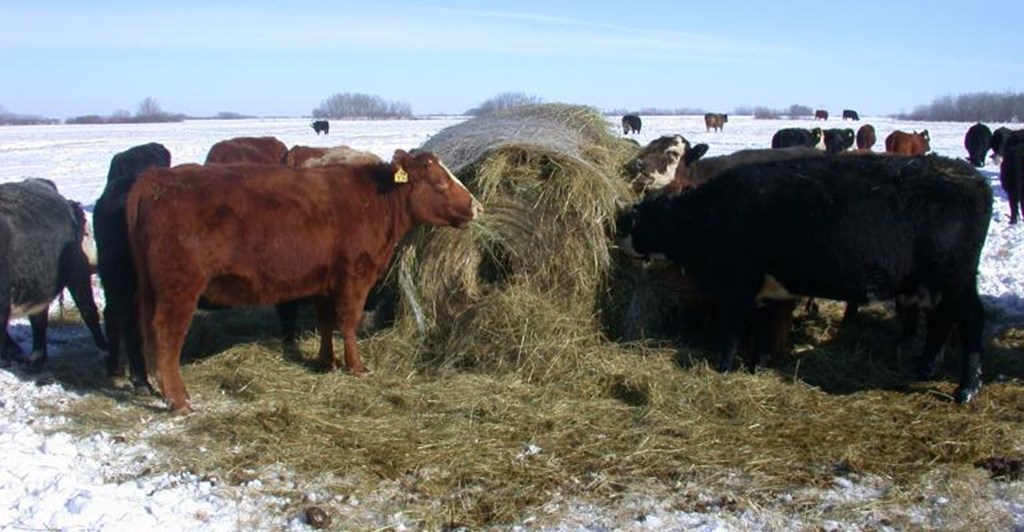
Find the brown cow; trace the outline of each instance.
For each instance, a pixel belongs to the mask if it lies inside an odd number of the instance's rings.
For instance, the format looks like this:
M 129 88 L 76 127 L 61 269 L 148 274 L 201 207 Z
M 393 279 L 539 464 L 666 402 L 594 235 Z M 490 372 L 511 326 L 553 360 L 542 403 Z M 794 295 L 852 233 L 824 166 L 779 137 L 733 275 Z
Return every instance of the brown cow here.
M 288 151 L 287 146 L 276 137 L 238 137 L 221 141 L 213 145 L 209 151 L 205 162 L 206 164 L 247 163 L 282 164 Z
M 876 141 L 876 132 L 872 125 L 868 124 L 864 124 L 858 130 L 856 136 L 856 144 L 858 150 L 869 151 L 874 145 Z
M 930 151 L 930 138 L 927 130 L 924 130 L 920 133 L 915 132 L 911 133 L 896 130 L 886 137 L 885 144 L 886 152 L 895 154 L 912 156 L 917 155 L 922 155 Z
M 717 131 L 722 131 L 724 123 L 728 122 L 728 114 L 708 113 L 704 115 L 704 119 L 707 131 L 714 129 Z
M 818 120 L 827 120 L 829 116 L 829 113 L 825 110 L 816 110 L 815 113 L 815 119 Z
M 356 347 L 356 330 L 369 291 L 385 270 L 401 237 L 418 224 L 463 227 L 483 212 L 482 206 L 432 153 L 396 150 L 390 163 L 303 168 L 263 165 L 190 165 L 150 169 L 140 177 L 127 198 L 127 217 L 131 246 L 138 273 L 140 322 L 142 326 L 147 366 L 174 412 L 191 411 L 189 397 L 180 374 L 180 352 L 199 297 L 222 306 L 265 305 L 312 297 L 317 311 L 320 337 L 320 362 L 326 371 L 341 366 L 333 348 L 332 333 L 337 326 L 343 334 L 345 367 L 354 374 L 367 373 Z

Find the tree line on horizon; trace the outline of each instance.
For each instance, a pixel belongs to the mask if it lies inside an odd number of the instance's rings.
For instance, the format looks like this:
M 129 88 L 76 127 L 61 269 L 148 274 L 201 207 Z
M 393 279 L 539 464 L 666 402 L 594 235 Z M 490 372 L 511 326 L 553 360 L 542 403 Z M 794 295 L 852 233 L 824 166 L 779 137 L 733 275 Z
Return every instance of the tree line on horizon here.
M 1015 123 L 1024 118 L 1024 93 L 1006 92 L 979 92 L 936 98 L 931 104 L 918 106 L 911 112 L 891 115 L 892 118 L 917 121 L 1000 122 Z M 312 117 L 320 119 L 402 119 L 414 117 L 411 105 L 407 102 L 387 101 L 378 96 L 359 93 L 338 93 L 328 98 L 312 111 Z M 148 97 L 139 103 L 134 114 L 121 109 L 108 116 L 86 115 L 65 119 L 66 124 L 91 124 L 179 122 L 193 117 L 180 113 L 165 112 L 154 98 Z M 539 104 L 545 101 L 540 97 L 519 92 L 503 92 L 464 112 L 467 116 L 480 116 L 519 106 Z M 813 116 L 814 110 L 807 105 L 793 104 L 787 109 L 741 106 L 734 109 L 732 115 L 752 115 L 757 119 L 798 118 Z M 643 108 L 638 110 L 615 109 L 606 111 L 608 115 L 638 114 L 647 115 L 703 115 L 705 110 L 697 108 Z M 61 120 L 31 115 L 21 115 L 9 112 L 0 105 L 0 125 L 39 125 L 60 124 Z M 231 112 L 221 112 L 214 116 L 204 118 L 229 119 L 252 118 L 252 116 Z

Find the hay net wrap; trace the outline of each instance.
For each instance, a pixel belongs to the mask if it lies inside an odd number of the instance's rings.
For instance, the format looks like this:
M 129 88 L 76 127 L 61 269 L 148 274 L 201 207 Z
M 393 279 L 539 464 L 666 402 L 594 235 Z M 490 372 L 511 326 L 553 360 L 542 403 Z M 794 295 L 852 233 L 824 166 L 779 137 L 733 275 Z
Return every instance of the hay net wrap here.
M 610 238 L 617 209 L 636 200 L 622 175 L 623 165 L 636 154 L 638 146 L 611 133 L 611 124 L 593 108 L 553 104 L 517 108 L 471 119 L 438 132 L 420 147 L 437 155 L 485 206 L 486 213 L 467 230 L 444 228 L 422 228 L 410 236 L 396 263 L 404 275 L 408 274 L 428 322 L 435 330 L 454 327 L 460 318 L 487 310 L 508 315 L 493 302 L 497 292 L 506 292 L 499 298 L 514 306 L 515 291 L 530 291 L 523 299 L 536 301 L 532 294 L 540 294 L 572 315 L 592 319 L 612 266 Z

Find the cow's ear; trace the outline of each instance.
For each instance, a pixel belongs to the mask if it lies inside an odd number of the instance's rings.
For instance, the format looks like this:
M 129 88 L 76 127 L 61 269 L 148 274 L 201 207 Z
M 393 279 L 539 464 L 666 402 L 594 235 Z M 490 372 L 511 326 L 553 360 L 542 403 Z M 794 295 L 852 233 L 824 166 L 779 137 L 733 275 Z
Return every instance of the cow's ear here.
M 396 149 L 393 155 L 393 163 L 401 165 L 407 162 L 411 157 L 408 152 L 402 149 Z
M 691 165 L 705 155 L 709 148 L 708 144 L 700 143 L 687 150 L 684 156 L 684 165 L 687 166 Z

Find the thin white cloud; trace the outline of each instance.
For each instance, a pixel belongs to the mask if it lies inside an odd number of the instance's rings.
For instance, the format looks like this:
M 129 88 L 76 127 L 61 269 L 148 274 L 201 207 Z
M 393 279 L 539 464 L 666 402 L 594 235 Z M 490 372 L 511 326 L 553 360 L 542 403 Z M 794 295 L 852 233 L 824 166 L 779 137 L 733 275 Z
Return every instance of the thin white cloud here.
M 260 6 L 232 7 L 221 6 L 151 7 L 141 4 L 114 11 L 75 6 L 56 9 L 20 5 L 5 12 L 5 31 L 0 34 L 0 50 L 76 48 L 109 48 L 245 50 L 370 50 L 502 53 L 507 54 L 565 56 L 635 55 L 680 60 L 718 60 L 763 59 L 793 52 L 764 44 L 683 32 L 652 31 L 570 18 L 509 11 L 465 10 L 427 7 L 405 8 L 406 17 L 395 17 L 396 10 L 380 6 L 307 9 Z

